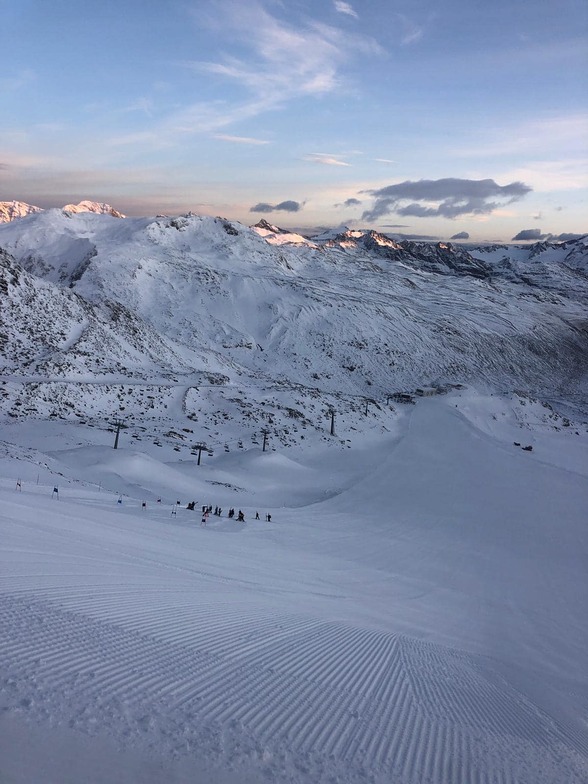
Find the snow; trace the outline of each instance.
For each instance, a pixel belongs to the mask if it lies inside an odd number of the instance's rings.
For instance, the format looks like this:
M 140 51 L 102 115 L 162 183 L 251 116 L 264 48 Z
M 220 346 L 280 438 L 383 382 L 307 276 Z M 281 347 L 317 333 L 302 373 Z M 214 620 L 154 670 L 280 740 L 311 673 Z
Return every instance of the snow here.
M 0 223 L 8 223 L 28 216 L 29 215 L 44 212 L 44 209 L 19 201 L 0 201 Z M 107 214 L 119 218 L 125 218 L 123 214 L 116 210 L 109 204 L 96 202 L 89 200 L 84 200 L 75 205 L 71 204 L 65 205 L 62 209 L 63 212 L 72 214 L 88 212 L 98 214 Z
M 273 226 L 269 228 L 258 226 L 253 226 L 252 230 L 267 241 L 271 245 L 298 244 L 302 244 L 311 247 L 317 247 L 314 243 L 298 233 L 281 230 Z
M 364 230 L 302 243 L 263 220 L 253 229 L 219 218 L 195 216 L 119 219 L 110 214 L 48 210 L 0 226 L 0 694 L 0 782 L 208 782 L 218 784 L 546 784 L 586 782 L 588 775 L 587 575 L 588 445 L 585 241 L 453 252 L 424 243 L 398 244 Z M 201 525 L 201 505 L 223 508 Z M 226 516 L 230 507 L 245 511 L 245 524 Z M 124 421 L 117 450 L 113 449 L 117 419 Z
M 19 201 L 14 200 L 12 201 L 0 201 L 0 223 L 6 223 L 35 213 L 42 212 L 41 208 Z
M 10 404 L 42 405 L 27 380 L 41 376 L 73 382 L 91 376 L 123 375 L 130 380 L 185 378 L 187 387 L 196 375 L 211 372 L 223 377 L 277 378 L 334 395 L 379 396 L 437 382 L 486 383 L 504 390 L 520 389 L 552 395 L 584 388 L 586 338 L 582 328 L 588 295 L 586 276 L 559 263 L 524 262 L 486 281 L 453 271 L 451 275 L 420 268 L 416 251 L 410 256 L 412 267 L 358 246 L 269 245 L 255 230 L 219 219 L 192 215 L 169 218 L 118 218 L 86 212 L 70 216 L 56 209 L 0 226 L 0 243 L 22 267 L 18 286 L 8 280 L 10 312 L 0 314 L 8 372 L 22 368 L 22 389 L 11 388 Z M 75 407 L 85 399 L 76 386 L 62 393 Z
M 125 216 L 110 205 L 106 203 L 96 202 L 89 200 L 81 200 L 77 205 L 71 204 L 66 205 L 62 208 L 64 212 L 72 213 L 89 212 L 99 214 L 107 214 L 117 218 L 124 218 Z
M 417 401 L 376 427 L 373 419 L 337 419 L 337 437 L 264 452 L 254 447 L 187 460 L 123 432 L 120 450 L 112 450 L 112 433 L 62 422 L 16 421 L 2 428 L 0 448 L 0 780 L 11 782 L 177 782 L 311 784 L 414 784 L 491 784 L 579 784 L 588 778 L 586 575 L 588 571 L 588 435 L 577 422 L 566 426 L 536 399 L 515 394 L 500 396 L 471 388 Z M 224 506 L 223 517 L 210 516 L 206 527 L 185 507 L 188 500 Z M 245 525 L 226 518 L 228 506 L 245 510 Z

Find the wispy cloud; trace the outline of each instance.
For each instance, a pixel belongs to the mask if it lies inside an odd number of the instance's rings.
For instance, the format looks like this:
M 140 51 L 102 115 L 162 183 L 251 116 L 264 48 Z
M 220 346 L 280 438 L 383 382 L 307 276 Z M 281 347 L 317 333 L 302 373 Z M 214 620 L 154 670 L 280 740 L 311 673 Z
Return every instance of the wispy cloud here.
M 268 140 L 259 139 L 250 137 L 237 136 L 225 134 L 214 134 L 214 138 L 222 141 L 239 144 L 254 145 L 266 145 L 270 143 Z
M 420 41 L 423 36 L 424 28 L 416 23 L 416 22 L 405 15 L 398 12 L 396 15 L 400 23 L 401 29 L 401 45 L 410 45 Z
M 154 107 L 153 102 L 150 98 L 146 97 L 141 97 L 136 100 L 121 110 L 128 113 L 137 112 L 143 113 L 150 117 L 153 115 L 153 109 Z
M 247 53 L 243 56 L 226 55 L 216 61 L 192 61 L 185 64 L 195 70 L 208 72 L 241 86 L 249 95 L 240 109 L 251 115 L 277 108 L 298 97 L 307 96 L 320 96 L 342 87 L 340 67 L 356 54 L 366 55 L 382 54 L 383 50 L 374 39 L 358 34 L 351 35 L 336 27 L 309 20 L 294 26 L 269 13 L 260 2 L 242 3 L 235 0 L 218 0 L 213 6 L 218 13 L 208 16 L 209 24 L 216 26 L 216 30 Z
M 502 173 L 500 177 L 523 179 L 531 185 L 535 191 L 544 193 L 568 190 L 578 190 L 588 187 L 588 158 L 575 158 L 571 157 L 563 160 L 542 160 L 532 161 L 527 164 Z
M 350 166 L 350 164 L 330 154 L 322 153 L 311 153 L 303 156 L 303 159 L 310 162 L 326 165 L 335 166 L 344 166 L 342 167 Z
M 342 14 L 348 15 L 357 18 L 359 18 L 357 13 L 350 4 L 341 0 L 334 0 L 334 6 L 336 11 Z
M 471 157 L 517 155 L 523 153 L 527 156 L 565 151 L 567 156 L 585 152 L 588 135 L 588 113 L 580 113 L 563 116 L 544 116 L 520 123 L 505 126 L 503 121 L 478 135 L 479 143 L 474 147 L 460 147 L 455 149 L 455 154 Z
M 355 51 L 379 50 L 379 46 L 373 40 L 360 36 L 350 36 L 337 28 L 311 21 L 299 27 L 291 26 L 268 13 L 260 3 L 253 2 L 246 5 L 228 0 L 224 0 L 219 4 L 225 11 L 222 17 L 226 32 L 238 37 L 240 45 L 248 50 L 247 59 L 227 55 L 219 62 L 193 62 L 193 66 L 224 77 L 240 84 L 257 96 L 263 96 L 270 103 L 281 102 L 285 99 L 301 95 L 319 95 L 333 90 L 339 85 L 338 68 Z
M 258 143 L 242 141 L 250 137 L 229 134 L 228 129 L 267 113 L 283 109 L 297 99 L 323 96 L 343 89 L 347 85 L 341 73 L 344 66 L 355 57 L 381 56 L 385 52 L 373 38 L 356 33 L 347 33 L 337 27 L 323 24 L 313 19 L 304 19 L 294 26 L 269 12 L 260 0 L 245 4 L 236 0 L 210 0 L 205 10 L 190 12 L 200 28 L 206 25 L 231 53 L 220 54 L 216 59 L 183 61 L 177 64 L 199 75 L 207 74 L 209 82 L 214 78 L 231 85 L 230 96 L 188 104 L 172 112 L 148 129 L 119 136 L 110 140 L 110 146 L 135 145 L 158 149 L 174 146 L 189 135 L 209 133 L 237 143 Z
M 363 219 L 372 222 L 388 214 L 393 213 L 406 216 L 455 218 L 461 215 L 489 214 L 505 204 L 509 204 L 522 198 L 533 189 L 521 182 L 513 182 L 501 187 L 492 179 L 478 180 L 471 180 L 455 178 L 445 178 L 436 180 L 407 181 L 367 192 L 375 198 L 374 206 L 363 213 Z

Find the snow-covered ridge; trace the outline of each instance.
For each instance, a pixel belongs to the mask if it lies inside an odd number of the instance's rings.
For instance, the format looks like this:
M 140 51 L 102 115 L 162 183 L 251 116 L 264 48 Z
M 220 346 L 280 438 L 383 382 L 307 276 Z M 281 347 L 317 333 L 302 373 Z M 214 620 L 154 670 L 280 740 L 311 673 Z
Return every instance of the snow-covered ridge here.
M 278 382 L 309 396 L 318 388 L 326 395 L 347 395 L 386 401 L 386 395 L 432 384 L 477 383 L 499 390 L 517 390 L 548 398 L 562 391 L 583 397 L 588 345 L 583 327 L 588 299 L 588 281 L 580 269 L 586 246 L 568 242 L 565 254 L 577 253 L 575 268 L 561 261 L 500 257 L 481 258 L 449 244 L 387 242 L 374 232 L 346 232 L 323 243 L 270 244 L 259 234 L 277 227 L 252 229 L 228 220 L 195 215 L 117 220 L 108 215 L 49 210 L 0 227 L 0 248 L 5 248 L 4 288 L 11 304 L 0 312 L 0 328 L 5 337 L 4 368 L 29 378 L 88 379 L 94 374 L 122 379 L 187 378 L 187 385 L 206 375 L 235 383 L 245 378 L 255 386 Z M 4 404 L 15 414 L 15 397 L 11 394 Z M 12 285 L 14 274 L 26 287 Z M 34 407 L 27 388 L 26 406 Z
M 318 247 L 335 248 L 356 253 L 366 252 L 384 259 L 401 262 L 417 268 L 445 274 L 470 275 L 481 278 L 487 278 L 497 274 L 510 276 L 513 281 L 528 272 L 545 277 L 541 264 L 565 264 L 570 268 L 588 274 L 588 235 L 563 242 L 544 241 L 528 244 L 475 245 L 405 240 L 400 241 L 372 229 L 350 229 L 346 227 L 325 231 L 310 237 L 288 231 L 262 220 L 252 228 L 271 245 L 297 244 Z M 520 266 L 532 261 L 539 262 L 523 270 Z
M 120 212 L 107 203 L 100 203 L 87 200 L 83 200 L 77 204 L 69 204 L 63 207 L 63 211 L 71 213 L 89 212 L 99 214 L 106 214 L 118 218 L 124 218 L 125 216 Z
M 0 223 L 5 223 L 42 211 L 42 208 L 19 201 L 2 201 L 0 204 Z
M 0 223 L 5 223 L 37 213 L 45 211 L 42 208 L 19 201 L 6 201 L 0 203 Z M 114 217 L 121 218 L 125 217 L 122 213 L 115 209 L 110 204 L 96 202 L 88 200 L 84 200 L 75 205 L 71 204 L 66 205 L 62 208 L 64 212 L 75 214 L 82 212 L 89 212 L 99 214 L 106 214 Z
M 305 244 L 313 247 L 315 244 L 307 238 L 297 233 L 290 232 L 273 225 L 263 219 L 250 228 L 265 239 L 268 243 L 273 245 L 294 244 Z

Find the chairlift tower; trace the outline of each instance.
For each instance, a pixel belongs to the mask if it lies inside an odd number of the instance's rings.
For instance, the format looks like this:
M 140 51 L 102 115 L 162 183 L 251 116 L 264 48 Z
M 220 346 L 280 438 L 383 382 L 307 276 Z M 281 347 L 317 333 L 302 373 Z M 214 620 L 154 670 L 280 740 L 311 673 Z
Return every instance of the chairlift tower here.
M 263 438 L 263 442 L 262 451 L 265 452 L 266 450 L 267 445 L 268 441 L 269 431 L 270 430 L 264 429 L 262 431 Z
M 335 410 L 331 408 L 330 410 L 329 408 L 327 415 L 331 417 L 330 434 L 331 435 L 335 435 Z
M 118 450 L 118 445 L 120 432 L 121 428 L 125 426 L 124 421 L 120 419 L 116 419 L 115 421 L 110 424 L 116 428 L 115 440 L 113 448 Z
M 203 451 L 209 452 L 209 450 L 207 446 L 204 442 L 199 442 L 195 444 L 194 443 L 193 449 L 198 451 L 198 456 L 197 463 L 198 467 L 201 463 L 201 455 Z

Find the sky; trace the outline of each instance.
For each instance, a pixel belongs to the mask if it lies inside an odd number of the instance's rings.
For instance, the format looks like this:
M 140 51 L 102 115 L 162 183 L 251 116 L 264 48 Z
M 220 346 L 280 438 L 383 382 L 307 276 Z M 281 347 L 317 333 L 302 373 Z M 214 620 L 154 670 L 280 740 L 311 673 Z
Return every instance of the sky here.
M 86 199 L 106 202 L 128 215 L 195 213 L 218 215 L 250 225 L 263 218 L 284 228 L 333 227 L 371 228 L 401 237 L 491 241 L 561 239 L 588 232 L 588 6 L 584 0 L 360 0 L 162 0 L 158 3 L 141 0 L 0 0 L 0 41 L 4 64 L 0 77 L 0 201 L 21 200 L 47 209 Z

